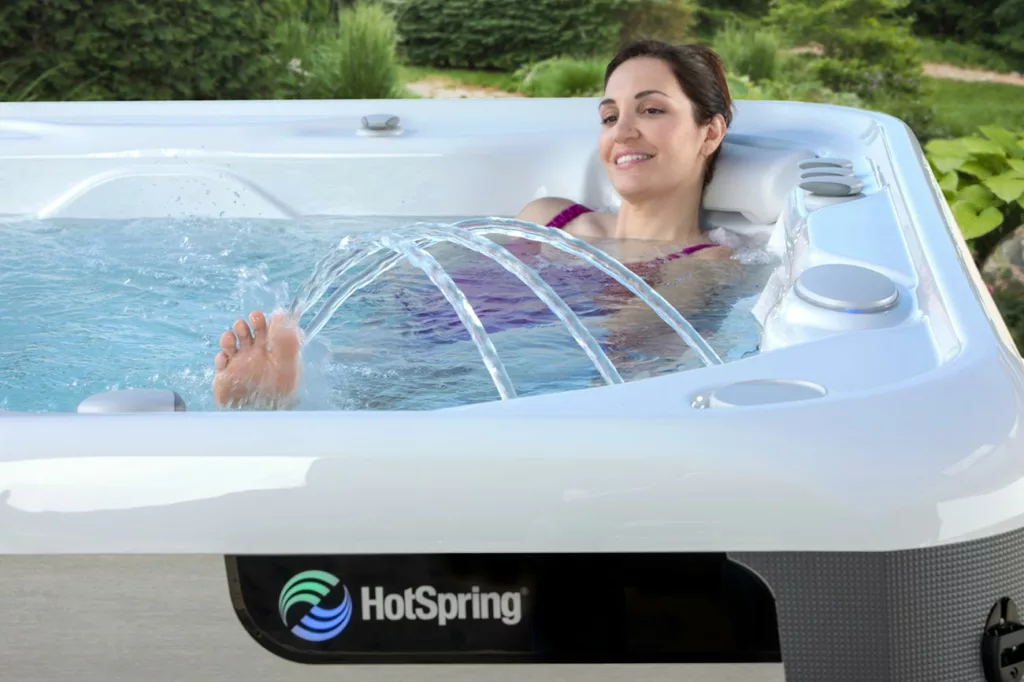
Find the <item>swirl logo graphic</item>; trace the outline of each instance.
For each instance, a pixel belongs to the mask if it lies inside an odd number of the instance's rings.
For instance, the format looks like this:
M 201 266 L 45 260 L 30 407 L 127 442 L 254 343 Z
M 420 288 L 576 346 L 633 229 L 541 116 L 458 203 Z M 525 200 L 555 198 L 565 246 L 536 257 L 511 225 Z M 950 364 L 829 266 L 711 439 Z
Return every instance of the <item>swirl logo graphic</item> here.
M 313 642 L 322 642 L 334 638 L 346 628 L 351 618 L 353 606 L 351 596 L 346 586 L 342 584 L 343 598 L 337 607 L 326 609 L 319 604 L 330 595 L 340 583 L 339 579 L 330 573 L 318 570 L 308 570 L 296 574 L 284 585 L 279 596 L 279 611 L 282 622 L 288 627 L 287 615 L 294 606 L 301 604 L 310 604 L 310 608 L 291 628 L 291 632 L 299 638 Z

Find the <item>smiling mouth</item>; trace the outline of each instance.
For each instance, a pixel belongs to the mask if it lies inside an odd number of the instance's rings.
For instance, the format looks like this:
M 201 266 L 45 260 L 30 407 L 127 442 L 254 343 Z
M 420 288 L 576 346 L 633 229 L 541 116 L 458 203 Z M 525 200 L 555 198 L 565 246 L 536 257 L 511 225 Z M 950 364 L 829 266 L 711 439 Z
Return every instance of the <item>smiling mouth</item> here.
M 624 167 L 634 165 L 652 158 L 652 155 L 646 154 L 628 154 L 617 157 L 614 164 L 618 167 Z

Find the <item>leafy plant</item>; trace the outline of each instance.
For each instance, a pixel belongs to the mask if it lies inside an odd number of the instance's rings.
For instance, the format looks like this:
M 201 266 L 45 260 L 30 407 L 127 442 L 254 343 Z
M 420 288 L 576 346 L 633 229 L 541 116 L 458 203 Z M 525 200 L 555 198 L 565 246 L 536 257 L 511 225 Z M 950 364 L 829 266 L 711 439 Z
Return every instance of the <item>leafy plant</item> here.
M 755 83 L 777 79 L 780 73 L 781 59 L 781 43 L 779 37 L 772 31 L 762 26 L 748 26 L 735 22 L 731 22 L 713 36 L 713 47 L 730 69 L 747 76 Z
M 975 240 L 976 254 L 980 261 L 1005 233 L 1018 227 L 1024 220 L 1024 132 L 1012 132 L 998 126 L 980 126 L 979 134 L 958 138 L 932 140 L 925 145 L 926 156 L 960 229 L 967 240 Z
M 381 99 L 401 96 L 401 79 L 396 53 L 397 36 L 394 18 L 379 4 L 362 2 L 341 10 L 332 30 L 325 30 L 315 34 L 317 42 L 308 52 L 308 61 L 299 63 L 291 68 L 298 78 L 294 95 L 310 99 Z
M 520 92 L 530 97 L 588 97 L 597 96 L 602 93 L 605 68 L 608 60 L 604 59 L 577 59 L 563 56 L 545 60 L 518 70 L 517 74 L 521 79 Z

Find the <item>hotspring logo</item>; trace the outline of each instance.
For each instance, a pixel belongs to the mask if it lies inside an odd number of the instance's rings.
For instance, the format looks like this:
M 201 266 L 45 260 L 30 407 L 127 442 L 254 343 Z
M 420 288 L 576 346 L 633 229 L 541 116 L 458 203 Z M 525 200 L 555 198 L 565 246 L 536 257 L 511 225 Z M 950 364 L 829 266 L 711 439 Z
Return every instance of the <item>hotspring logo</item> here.
M 360 587 L 361 616 L 363 621 L 431 621 L 440 627 L 454 621 L 471 620 L 493 620 L 511 626 L 522 621 L 522 598 L 525 590 L 498 592 L 483 592 L 475 585 L 467 592 L 441 592 L 429 584 L 389 593 L 382 587 Z M 307 641 L 322 642 L 336 637 L 348 626 L 353 610 L 353 601 L 347 587 L 334 575 L 320 570 L 308 570 L 295 575 L 283 587 L 279 596 L 279 611 L 282 622 L 287 626 L 289 612 L 298 605 L 310 605 L 307 612 L 290 628 L 293 634 Z M 340 597 L 340 604 L 332 608 L 320 607 L 321 602 L 336 603 Z
M 482 592 L 475 586 L 468 592 L 440 592 L 429 584 L 414 588 L 407 588 L 401 593 L 386 593 L 382 587 L 361 587 L 361 603 L 362 619 L 381 621 L 417 620 L 434 621 L 441 626 L 455 620 L 498 620 L 507 625 L 516 625 L 522 620 L 522 591 L 494 592 Z
M 282 589 L 279 595 L 279 611 L 282 622 L 288 626 L 287 615 L 296 604 L 308 604 L 312 606 L 291 629 L 292 633 L 307 641 L 320 642 L 334 638 L 346 628 L 352 615 L 352 600 L 346 585 L 342 585 L 343 595 L 341 602 L 337 607 L 329 609 L 321 608 L 320 603 L 331 594 L 340 583 L 338 578 L 327 572 L 316 570 L 309 570 L 300 573 L 291 578 Z

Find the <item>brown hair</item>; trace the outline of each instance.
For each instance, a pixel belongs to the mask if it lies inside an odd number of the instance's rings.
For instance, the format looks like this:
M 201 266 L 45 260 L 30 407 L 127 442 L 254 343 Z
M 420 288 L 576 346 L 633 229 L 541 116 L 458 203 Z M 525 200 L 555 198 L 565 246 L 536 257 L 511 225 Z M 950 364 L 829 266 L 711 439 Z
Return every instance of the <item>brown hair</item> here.
M 621 48 L 606 67 L 604 82 L 605 86 L 615 70 L 625 62 L 633 58 L 644 57 L 660 59 L 670 66 L 682 90 L 692 103 L 696 124 L 705 125 L 717 114 L 723 115 L 727 128 L 732 122 L 732 104 L 723 64 L 719 56 L 710 48 L 697 44 L 674 45 L 661 41 L 649 39 L 641 39 L 630 43 Z M 721 145 L 707 160 L 703 182 L 705 187 L 711 181 Z

